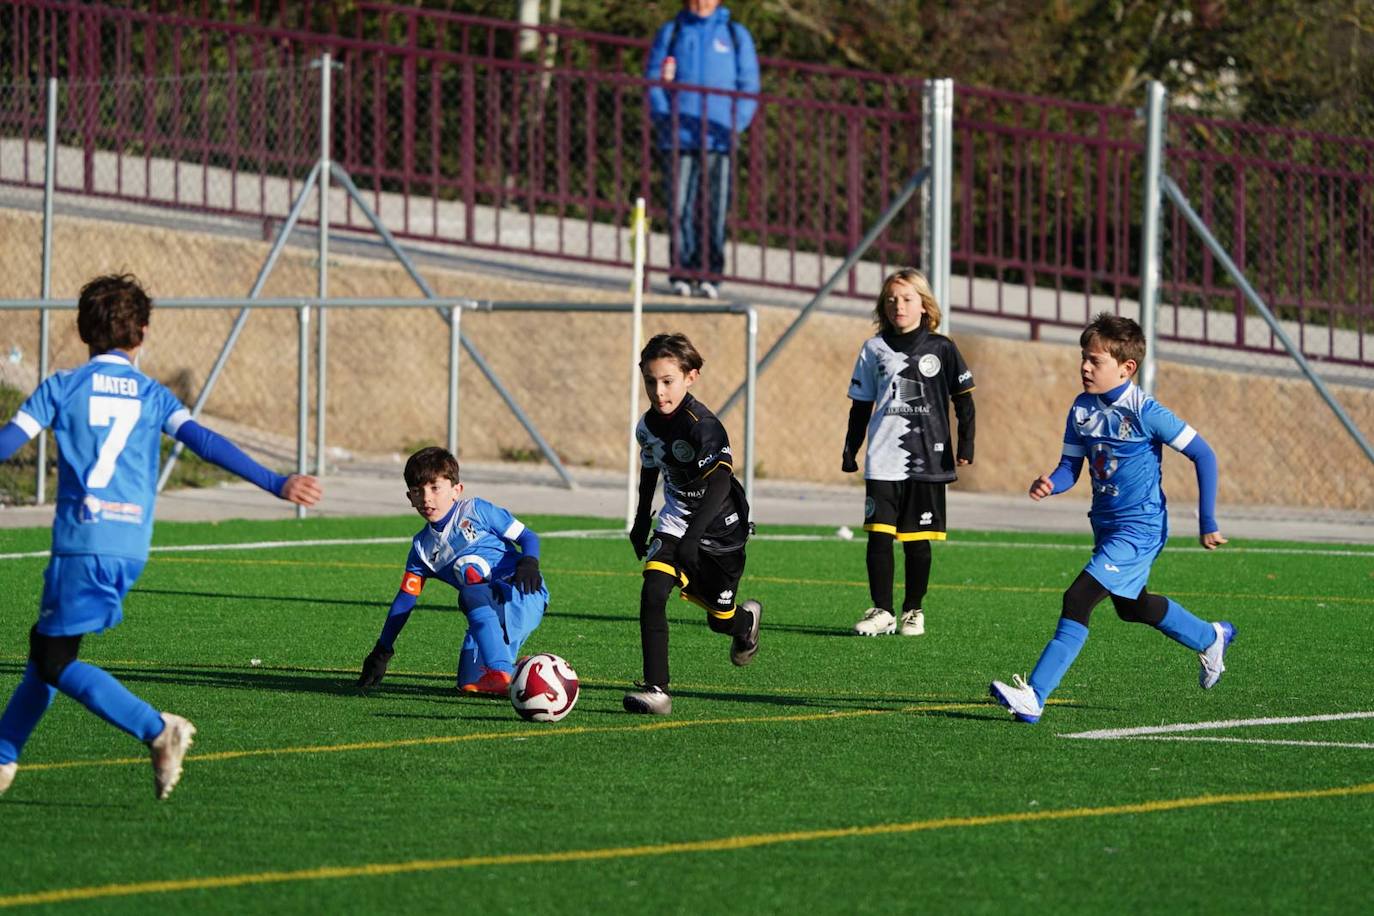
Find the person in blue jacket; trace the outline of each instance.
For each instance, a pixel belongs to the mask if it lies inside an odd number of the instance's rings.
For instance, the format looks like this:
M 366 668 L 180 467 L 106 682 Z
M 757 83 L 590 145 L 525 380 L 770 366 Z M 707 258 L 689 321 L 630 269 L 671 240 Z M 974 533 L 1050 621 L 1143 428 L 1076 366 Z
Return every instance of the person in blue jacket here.
M 717 0 L 683 0 L 683 10 L 657 30 L 645 73 L 648 79 L 681 86 L 697 86 L 716 91 L 696 92 L 656 85 L 650 89 L 649 100 L 659 158 L 664 171 L 671 232 L 670 284 L 677 295 L 717 298 L 724 266 L 725 222 L 731 191 L 731 155 L 738 135 L 748 128 L 757 108 L 759 69 L 754 39 L 746 27 L 731 19 L 730 11 Z

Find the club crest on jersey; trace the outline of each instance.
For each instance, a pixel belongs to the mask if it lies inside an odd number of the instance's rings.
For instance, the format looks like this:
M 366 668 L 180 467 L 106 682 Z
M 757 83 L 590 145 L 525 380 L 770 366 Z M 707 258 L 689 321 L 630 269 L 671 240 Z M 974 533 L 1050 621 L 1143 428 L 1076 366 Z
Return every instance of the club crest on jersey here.
M 473 543 L 478 540 L 481 535 L 475 528 L 471 519 L 465 517 L 459 521 L 458 527 L 459 531 L 469 544 Z
M 1120 424 L 1117 433 L 1117 438 L 1125 440 L 1130 438 L 1132 433 L 1132 425 L 1128 415 L 1122 415 Z
M 924 376 L 928 378 L 933 377 L 939 373 L 941 368 L 941 362 L 938 356 L 929 353 L 920 357 L 917 364 L 918 371 Z
M 1118 467 L 1118 461 L 1111 446 L 1103 442 L 1096 442 L 1090 448 L 1088 465 L 1092 476 L 1095 480 L 1106 480 L 1112 477 Z
M 682 462 L 690 462 L 695 458 L 696 452 L 692 446 L 688 441 L 679 439 L 673 442 L 671 448 L 673 456 L 678 460 Z

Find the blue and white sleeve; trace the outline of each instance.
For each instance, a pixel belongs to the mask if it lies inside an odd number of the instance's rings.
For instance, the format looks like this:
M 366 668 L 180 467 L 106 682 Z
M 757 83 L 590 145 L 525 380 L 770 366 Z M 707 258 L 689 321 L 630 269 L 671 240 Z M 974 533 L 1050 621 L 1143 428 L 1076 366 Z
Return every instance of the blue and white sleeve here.
M 60 375 L 53 375 L 43 382 L 18 409 L 11 420 L 0 431 L 0 461 L 6 460 L 51 424 L 54 420 L 61 387 Z
M 1086 450 L 1073 419 L 1072 408 L 1066 419 L 1065 431 L 1063 439 L 1060 463 L 1049 476 L 1055 494 L 1061 493 L 1071 488 L 1076 482 L 1081 472 L 1082 465 L 1086 455 Z
M 474 502 L 478 515 L 483 525 L 507 542 L 516 543 L 527 528 L 507 510 L 478 497 Z
M 1200 533 L 1207 534 L 1219 530 L 1215 515 L 1215 506 L 1218 481 L 1218 468 L 1215 454 L 1210 446 L 1194 428 L 1153 399 L 1147 401 L 1140 412 L 1147 432 L 1155 439 L 1182 453 L 1194 463 L 1198 487 L 1199 504 L 1198 509 Z

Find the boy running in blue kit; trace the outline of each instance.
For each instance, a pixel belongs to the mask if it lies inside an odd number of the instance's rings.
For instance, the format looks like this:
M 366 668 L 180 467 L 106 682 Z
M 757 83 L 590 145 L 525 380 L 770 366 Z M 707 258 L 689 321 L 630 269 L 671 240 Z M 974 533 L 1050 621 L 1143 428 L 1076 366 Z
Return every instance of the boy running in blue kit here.
M 506 697 L 513 675 L 516 652 L 541 621 L 550 597 L 539 572 L 539 538 L 504 509 L 479 498 L 463 499 L 457 459 L 445 449 L 431 446 L 411 455 L 404 469 L 408 500 L 428 524 L 414 537 L 402 579 L 377 642 L 364 661 L 357 686 L 364 689 L 380 684 L 394 653 L 394 642 L 409 618 L 426 580 L 434 577 L 457 589 L 459 606 L 469 624 L 458 661 L 457 684 L 463 692 Z
M 184 717 L 155 710 L 104 670 L 76 659 L 83 636 L 111 628 L 122 621 L 122 601 L 144 568 L 151 539 L 162 433 L 173 436 L 199 455 L 285 500 L 310 507 L 322 493 L 314 477 L 278 475 L 256 463 L 225 438 L 199 425 L 172 392 L 136 369 L 136 359 L 148 326 L 153 303 L 133 276 L 96 277 L 81 290 L 76 324 L 92 358 L 85 365 L 47 377 L 0 433 L 0 462 L 6 459 L 45 428 L 52 428 L 58 447 L 58 482 L 50 561 L 46 569 L 39 618 L 31 630 L 28 664 L 0 720 L 0 794 L 13 783 L 21 750 L 59 691 L 150 746 L 156 798 L 165 799 L 180 779 L 183 758 L 197 729 Z
M 1200 543 L 1209 551 L 1226 543 L 1214 518 L 1217 471 L 1215 454 L 1198 433 L 1130 381 L 1145 356 L 1145 339 L 1135 320 L 1101 312 L 1080 335 L 1082 394 L 1075 399 L 1067 419 L 1061 460 L 1054 472 L 1033 482 L 1028 493 L 1034 501 L 1073 487 L 1087 459 L 1093 492 L 1090 519 L 1094 535 L 1093 557 L 1064 595 L 1059 625 L 1027 681 L 1017 674 L 1012 685 L 993 680 L 989 693 L 1021 722 L 1038 722 L 1046 701 L 1085 644 L 1091 610 L 1108 594 L 1120 619 L 1148 624 L 1200 655 L 1200 687 L 1214 688 L 1225 670 L 1224 657 L 1237 629 L 1229 622 L 1208 623 L 1175 602 L 1145 590 L 1151 566 L 1165 544 L 1168 532 L 1166 502 L 1161 486 L 1161 446 L 1167 444 L 1195 463 L 1199 494 Z

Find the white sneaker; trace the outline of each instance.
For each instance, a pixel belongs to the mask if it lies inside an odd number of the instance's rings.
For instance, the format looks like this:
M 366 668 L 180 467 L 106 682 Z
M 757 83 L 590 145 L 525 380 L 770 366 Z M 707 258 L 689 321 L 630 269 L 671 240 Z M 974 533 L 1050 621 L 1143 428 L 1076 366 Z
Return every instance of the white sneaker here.
M 753 599 L 749 599 L 739 604 L 739 609 L 746 610 L 752 614 L 752 622 L 749 631 L 742 636 L 733 636 L 730 652 L 731 663 L 737 666 L 745 666 L 749 664 L 758 651 L 762 608 L 761 603 Z
M 1034 691 L 1020 674 L 1013 675 L 1013 685 L 996 680 L 991 683 L 989 693 L 997 702 L 1011 711 L 1016 720 L 1027 723 L 1036 723 L 1042 714 L 1043 708 Z
M 623 708 L 628 712 L 640 714 L 661 715 L 670 715 L 672 708 L 671 697 L 661 687 L 636 684 L 642 689 L 635 691 L 627 692 L 623 699 Z
M 693 294 L 692 286 L 687 282 L 682 280 L 672 281 L 671 288 L 673 294 L 683 297 L 691 297 Z
M 12 784 L 17 772 L 17 762 L 11 762 L 6 764 L 0 764 L 0 794 L 3 794 Z
M 703 281 L 698 286 L 697 291 L 700 296 L 711 300 L 715 300 L 719 298 L 719 290 L 716 284 L 710 281 Z
M 904 612 L 901 618 L 899 633 L 903 636 L 920 636 L 925 634 L 925 623 L 922 609 L 915 609 Z
M 149 744 L 155 781 L 155 795 L 159 800 L 166 799 L 177 784 L 182 774 L 182 765 L 186 752 L 192 744 L 197 730 L 189 720 L 177 715 L 165 712 L 160 714 L 164 722 L 164 730 Z
M 1226 651 L 1236 634 L 1236 629 L 1228 620 L 1212 623 L 1216 638 L 1211 646 L 1199 654 L 1200 663 L 1199 684 L 1204 689 L 1210 689 L 1218 683 L 1225 670 L 1224 659 Z
M 867 610 L 861 619 L 854 626 L 853 631 L 858 635 L 865 636 L 892 635 L 896 629 L 896 618 L 891 612 L 884 609 L 874 607 Z

